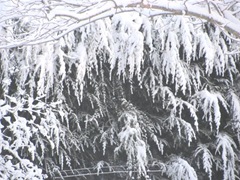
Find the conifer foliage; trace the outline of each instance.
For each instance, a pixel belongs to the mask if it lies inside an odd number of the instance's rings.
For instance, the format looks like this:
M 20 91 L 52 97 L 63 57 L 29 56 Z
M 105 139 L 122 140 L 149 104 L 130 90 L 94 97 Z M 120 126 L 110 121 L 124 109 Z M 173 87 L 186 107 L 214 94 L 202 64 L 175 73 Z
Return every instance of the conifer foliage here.
M 240 69 L 239 41 L 233 38 L 220 27 L 206 21 L 182 15 L 157 15 L 151 18 L 137 12 L 125 12 L 92 22 L 68 32 L 57 40 L 33 45 L 12 47 L 0 49 L 0 179 L 41 179 L 57 177 L 64 178 L 63 170 L 71 170 L 83 168 L 96 167 L 98 174 L 106 164 L 110 170 L 115 165 L 126 166 L 129 172 L 116 175 L 124 179 L 134 176 L 141 178 L 159 179 L 163 177 L 175 180 L 216 179 L 233 180 L 238 178 L 240 169 L 239 159 L 240 127 L 240 114 L 239 73 Z M 25 18 L 21 19 L 16 17 L 1 22 L 1 36 L 17 40 L 35 29 L 35 22 Z M 149 173 L 149 167 L 157 168 L 159 173 Z M 56 33 L 62 33 L 60 28 Z

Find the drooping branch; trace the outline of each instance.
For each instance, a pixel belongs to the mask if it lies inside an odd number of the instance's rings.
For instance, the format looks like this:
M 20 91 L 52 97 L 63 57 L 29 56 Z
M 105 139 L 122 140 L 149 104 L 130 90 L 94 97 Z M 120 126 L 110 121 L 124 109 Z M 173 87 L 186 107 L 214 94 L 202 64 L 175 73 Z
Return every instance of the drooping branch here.
M 9 24 L 6 24 L 9 19 L 18 18 L 33 18 L 34 14 L 38 16 L 31 28 L 31 32 L 35 29 L 38 33 L 33 34 L 25 32 L 25 34 L 22 38 L 5 37 L 5 41 L 3 40 L 0 45 L 0 49 L 4 48 L 8 48 L 25 45 L 32 45 L 57 40 L 59 39 L 68 33 L 78 28 L 101 19 L 113 16 L 115 14 L 133 11 L 141 13 L 148 17 L 156 16 L 167 12 L 173 15 L 186 15 L 205 20 L 214 24 L 232 34 L 236 38 L 240 38 L 240 22 L 235 11 L 230 11 L 229 4 L 222 1 L 210 3 L 209 2 L 187 1 L 162 1 L 150 0 L 146 1 L 138 0 L 130 0 L 122 2 L 118 0 L 86 1 L 79 2 L 74 0 L 67 2 L 63 0 L 44 1 L 41 3 L 35 3 L 30 0 L 28 3 L 19 2 L 18 4 L 12 4 L 5 12 L 6 16 L 0 19 L 0 25 L 4 28 Z M 234 6 L 240 6 L 239 3 L 234 3 Z

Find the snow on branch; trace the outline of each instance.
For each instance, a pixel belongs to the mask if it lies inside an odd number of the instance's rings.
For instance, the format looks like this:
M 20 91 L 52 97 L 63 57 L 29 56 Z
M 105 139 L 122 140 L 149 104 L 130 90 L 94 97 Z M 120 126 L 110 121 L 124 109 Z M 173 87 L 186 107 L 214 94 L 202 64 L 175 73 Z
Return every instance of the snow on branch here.
M 116 155 L 122 150 L 126 151 L 127 155 L 127 160 L 129 169 L 132 170 L 135 163 L 136 163 L 138 170 L 139 174 L 141 174 L 145 175 L 146 173 L 146 169 L 145 167 L 147 163 L 147 152 L 146 144 L 142 139 L 141 130 L 138 121 L 137 115 L 133 112 L 129 111 L 131 112 L 125 112 L 120 116 L 119 121 L 124 121 L 125 126 L 123 127 L 121 131 L 118 135 L 120 141 L 120 145 L 114 150 L 115 155 Z
M 196 108 L 201 109 L 203 112 L 203 119 L 210 123 L 209 124 L 212 131 L 212 122 L 214 121 L 216 126 L 216 130 L 218 134 L 220 123 L 221 125 L 221 116 L 220 105 L 222 105 L 227 112 L 228 110 L 228 105 L 227 103 L 220 93 L 212 92 L 209 91 L 205 89 L 201 91 L 200 91 L 193 96 L 193 98 L 192 102 Z
M 221 155 L 223 163 L 222 167 L 223 169 L 223 180 L 234 180 L 235 178 L 235 172 L 234 174 L 235 166 L 235 159 L 237 156 L 234 150 L 237 146 L 234 141 L 228 134 L 224 133 L 219 133 L 217 137 L 216 145 L 216 147 L 217 145 L 215 154 L 216 153 L 222 154 Z
M 232 129 L 237 133 L 238 140 L 240 143 L 240 100 L 238 96 L 233 92 L 230 92 L 228 96 L 228 99 L 230 107 L 229 110 L 230 108 L 231 119 L 231 123 L 230 121 Z
M 7 34 L 1 38 L 0 48 L 7 48 L 25 45 L 31 45 L 58 40 L 65 35 L 78 28 L 101 19 L 104 19 L 120 13 L 132 11 L 138 12 L 148 17 L 151 17 L 168 13 L 174 15 L 185 15 L 202 19 L 210 22 L 229 32 L 237 38 L 240 38 L 240 21 L 235 7 L 239 7 L 239 3 L 235 3 L 235 6 L 230 6 L 228 2 L 223 1 L 213 2 L 212 3 L 193 1 L 158 1 L 150 0 L 146 1 L 136 0 L 127 0 L 123 2 L 119 0 L 99 1 L 99 0 L 76 2 L 67 2 L 63 0 L 57 0 L 37 2 L 30 0 L 21 0 L 14 4 L 12 1 L 1 3 L 0 9 L 2 9 L 0 21 L 0 29 Z M 12 30 L 11 29 L 20 18 L 28 27 L 28 29 L 21 29 L 18 36 L 11 34 Z
M 202 159 L 203 168 L 206 173 L 207 173 L 210 180 L 212 179 L 212 166 L 213 162 L 214 158 L 213 160 L 213 156 L 212 154 L 208 148 L 208 146 L 204 144 L 199 144 L 196 150 L 195 151 L 195 156 L 199 156 L 199 154 L 202 154 L 202 157 L 199 159 Z
M 167 170 L 166 172 L 167 176 L 173 180 L 198 180 L 197 175 L 193 167 L 185 160 L 179 157 L 172 157 L 170 161 L 167 164 Z

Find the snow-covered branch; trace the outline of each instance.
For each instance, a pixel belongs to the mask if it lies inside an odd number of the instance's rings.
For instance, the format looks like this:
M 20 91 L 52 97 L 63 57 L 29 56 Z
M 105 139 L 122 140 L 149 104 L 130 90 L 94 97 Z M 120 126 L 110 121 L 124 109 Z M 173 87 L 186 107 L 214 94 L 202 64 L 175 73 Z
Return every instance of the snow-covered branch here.
M 25 45 L 33 45 L 58 40 L 65 35 L 78 28 L 101 19 L 104 19 L 123 12 L 135 11 L 148 17 L 151 17 L 167 13 L 173 15 L 183 15 L 201 19 L 212 23 L 227 31 L 229 33 L 236 38 L 240 38 L 240 14 L 239 10 L 240 6 L 240 1 L 199 1 L 195 0 L 189 1 L 164 1 L 148 0 L 144 1 L 140 0 L 128 0 L 124 1 L 116 0 L 101 0 L 81 1 L 81 2 L 74 0 L 69 1 L 61 0 L 54 0 L 50 1 L 46 0 L 41 1 L 25 0 L 21 0 L 15 3 L 11 1 L 0 2 L 1 17 L 0 19 L 1 41 L 0 48 L 8 48 Z M 11 34 L 12 30 L 17 23 L 22 23 L 22 27 L 28 25 L 28 29 L 20 29 L 18 34 Z

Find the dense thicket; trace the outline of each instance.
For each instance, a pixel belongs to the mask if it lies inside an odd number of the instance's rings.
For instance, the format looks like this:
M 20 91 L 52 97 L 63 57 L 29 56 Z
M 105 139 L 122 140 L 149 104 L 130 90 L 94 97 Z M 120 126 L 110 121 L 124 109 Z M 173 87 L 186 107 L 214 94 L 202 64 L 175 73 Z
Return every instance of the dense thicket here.
M 159 169 L 159 173 L 148 174 L 153 180 L 163 177 L 175 180 L 214 179 L 237 179 L 239 168 L 239 151 L 240 133 L 239 64 L 240 56 L 236 53 L 239 49 L 239 42 L 233 40 L 218 27 L 211 24 L 197 19 L 181 16 L 157 16 L 150 19 L 135 13 L 124 13 L 91 23 L 67 34 L 58 41 L 31 46 L 25 46 L 0 50 L 1 77 L 0 82 L 0 117 L 1 121 L 0 146 L 0 178 L 7 179 L 41 179 L 46 177 L 61 176 L 61 170 L 94 167 L 99 173 L 102 166 L 112 167 L 116 165 L 126 166 L 130 173 L 118 174 L 117 178 L 131 176 L 136 171 L 139 176 L 145 177 L 149 168 Z M 2 30 L 1 34 L 12 32 L 24 36 L 24 32 L 31 31 L 30 23 L 17 19 L 9 20 L 11 31 Z

